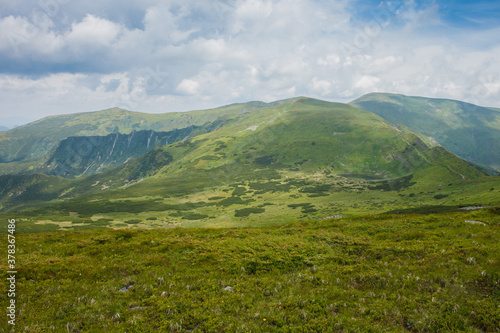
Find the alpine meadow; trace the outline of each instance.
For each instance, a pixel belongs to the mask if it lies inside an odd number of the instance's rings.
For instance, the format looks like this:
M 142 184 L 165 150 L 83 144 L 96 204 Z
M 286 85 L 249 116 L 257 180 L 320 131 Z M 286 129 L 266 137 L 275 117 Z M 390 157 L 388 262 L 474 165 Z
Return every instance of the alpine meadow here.
M 450 153 L 435 139 L 347 104 L 334 103 L 308 98 L 295 98 L 271 103 L 254 102 L 231 105 L 211 110 L 153 115 L 114 109 L 97 112 L 47 118 L 3 133 L 1 200 L 4 222 L 15 212 L 17 232 L 21 234 L 23 262 L 18 268 L 21 304 L 26 304 L 20 321 L 28 331 L 45 331 L 47 327 L 67 327 L 69 331 L 116 330 L 280 331 L 381 330 L 389 327 L 394 331 L 476 330 L 493 331 L 498 327 L 498 240 L 500 180 L 487 172 L 490 167 L 478 167 Z M 40 149 L 33 148 L 47 128 L 53 128 Z
M 3 255 L 0 261 L 0 332 L 500 332 L 500 75 L 499 4 L 494 1 L 386 1 L 248 0 L 119 2 L 108 0 L 99 3 L 23 0 L 14 4 L 0 3 L 0 246 Z

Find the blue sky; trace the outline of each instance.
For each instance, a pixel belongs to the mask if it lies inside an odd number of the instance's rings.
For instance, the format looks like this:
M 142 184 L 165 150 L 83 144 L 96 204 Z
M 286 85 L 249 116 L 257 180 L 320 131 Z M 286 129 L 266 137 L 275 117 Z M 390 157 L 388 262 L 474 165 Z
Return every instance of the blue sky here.
M 482 28 L 491 28 L 499 25 L 498 24 L 500 13 L 500 1 L 490 0 L 488 1 L 448 1 L 440 2 L 443 18 L 448 22 L 453 25 L 461 27 L 469 27 L 481 29 Z
M 500 106 L 500 1 L 418 1 L 414 0 L 388 1 L 349 0 L 329 1 L 305 0 L 177 0 L 161 1 L 105 0 L 98 2 L 85 2 L 72 0 L 30 0 L 12 1 L 0 0 L 0 119 L 14 115 L 34 119 L 57 114 L 99 110 L 117 106 L 132 110 L 155 113 L 199 109 L 252 100 L 270 101 L 297 96 L 308 96 L 333 101 L 348 102 L 364 94 L 376 91 L 458 99 L 483 105 Z

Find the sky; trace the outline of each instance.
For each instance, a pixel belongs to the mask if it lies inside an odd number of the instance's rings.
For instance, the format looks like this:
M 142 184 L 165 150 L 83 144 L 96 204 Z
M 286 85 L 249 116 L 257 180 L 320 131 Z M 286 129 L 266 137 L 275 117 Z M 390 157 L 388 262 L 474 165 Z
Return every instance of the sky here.
M 210 108 L 234 103 L 258 100 L 267 102 L 299 96 L 306 96 L 330 101 L 347 102 L 371 92 L 386 92 L 420 96 L 458 99 L 485 106 L 500 106 L 500 1 L 458 1 L 397 0 L 385 1 L 351 0 L 169 0 L 165 1 L 103 0 L 97 2 L 69 0 L 0 0 L 0 123 L 15 119 L 20 122 L 52 115 L 101 110 L 114 107 L 150 113 L 158 113 Z

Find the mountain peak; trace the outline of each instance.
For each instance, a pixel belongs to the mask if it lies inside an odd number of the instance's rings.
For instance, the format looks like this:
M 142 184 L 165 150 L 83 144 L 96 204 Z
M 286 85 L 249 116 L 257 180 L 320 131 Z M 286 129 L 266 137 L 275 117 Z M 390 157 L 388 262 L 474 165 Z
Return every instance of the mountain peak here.
M 371 93 L 354 100 L 350 104 L 366 111 L 374 113 L 389 121 L 402 124 L 416 131 L 433 138 L 440 144 L 448 150 L 460 157 L 477 164 L 498 170 L 500 170 L 500 125 L 500 114 L 497 109 L 483 107 L 468 103 L 449 99 L 442 99 L 382 93 Z

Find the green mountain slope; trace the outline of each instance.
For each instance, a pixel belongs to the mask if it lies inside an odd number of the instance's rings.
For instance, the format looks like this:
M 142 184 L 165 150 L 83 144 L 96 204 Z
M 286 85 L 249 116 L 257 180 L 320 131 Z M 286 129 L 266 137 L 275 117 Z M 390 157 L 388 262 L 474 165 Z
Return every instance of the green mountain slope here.
M 153 221 L 151 225 L 176 224 L 224 226 L 269 224 L 341 214 L 351 214 L 388 211 L 425 205 L 447 205 L 456 207 L 460 205 L 499 202 L 499 181 L 435 144 L 431 140 L 402 126 L 396 126 L 373 114 L 345 104 L 332 103 L 306 98 L 295 98 L 270 107 L 265 107 L 238 116 L 238 120 L 212 131 L 187 140 L 155 148 L 146 154 L 119 167 L 87 177 L 72 180 L 46 176 L 14 177 L 8 176 L 0 177 L 0 203 L 5 211 L 35 209 L 29 216 L 36 216 L 35 221 L 54 221 L 54 216 L 70 224 L 105 220 L 116 221 L 100 225 L 122 226 L 128 223 L 146 225 Z
M 56 150 L 49 159 L 45 168 L 41 171 L 50 175 L 57 175 L 65 177 L 74 177 L 82 175 L 89 175 L 111 169 L 126 163 L 132 158 L 137 158 L 145 154 L 156 147 L 169 144 L 187 139 L 193 136 L 208 132 L 218 127 L 222 124 L 216 121 L 206 126 L 191 126 L 166 132 L 144 131 L 134 131 L 129 134 L 125 134 L 117 133 L 106 136 L 92 136 L 70 137 L 61 141 Z
M 186 143 L 170 145 L 164 149 L 174 156 L 174 161 L 164 172 L 194 169 L 208 169 L 233 163 L 307 172 L 354 173 L 374 178 L 391 178 L 404 176 L 421 168 L 440 165 L 461 170 L 466 178 L 474 178 L 481 174 L 478 170 L 461 160 L 456 158 L 424 137 L 404 127 L 394 126 L 375 115 L 345 104 L 333 103 L 305 98 L 299 98 L 271 108 L 265 108 L 250 114 L 235 125 L 222 128 L 218 131 L 199 136 L 188 141 L 188 150 Z
M 482 107 L 464 102 L 445 99 L 437 99 L 390 94 L 373 93 L 354 100 L 351 104 L 362 109 L 376 114 L 389 121 L 403 124 L 415 130 L 433 138 L 449 151 L 467 160 L 477 164 L 500 170 L 500 113 L 498 109 Z
M 92 136 L 70 137 L 61 141 L 56 150 L 47 163 L 48 173 L 52 175 L 57 175 L 65 177 L 73 177 L 81 175 L 88 175 L 116 167 L 126 163 L 132 158 L 136 158 L 141 156 L 158 146 L 166 144 L 179 141 L 191 134 L 194 128 L 190 126 L 186 129 L 167 132 L 143 131 L 133 132 L 129 134 L 124 134 L 118 133 L 105 136 Z
M 116 108 L 102 111 L 48 117 L 26 125 L 18 127 L 6 132 L 0 132 L 0 174 L 31 172 L 43 170 L 50 155 L 54 153 L 60 142 L 68 137 L 79 136 L 104 136 L 114 133 L 129 134 L 135 131 L 147 130 L 158 131 L 169 131 L 186 128 L 192 126 L 208 126 L 217 120 L 222 124 L 223 120 L 238 119 L 239 115 L 269 105 L 262 102 L 251 102 L 242 104 L 235 104 L 210 110 L 183 112 L 176 112 L 161 114 L 148 114 L 128 111 Z
M 127 163 L 119 167 L 97 174 L 76 179 L 70 179 L 58 176 L 54 176 L 42 174 L 26 175 L 6 175 L 0 176 L 0 208 L 11 207 L 15 209 L 21 209 L 34 206 L 51 201 L 86 195 L 91 195 L 115 188 L 121 189 L 134 183 L 142 181 L 146 177 L 153 175 L 160 169 L 172 161 L 172 156 L 161 149 L 155 149 L 137 159 L 132 159 Z

